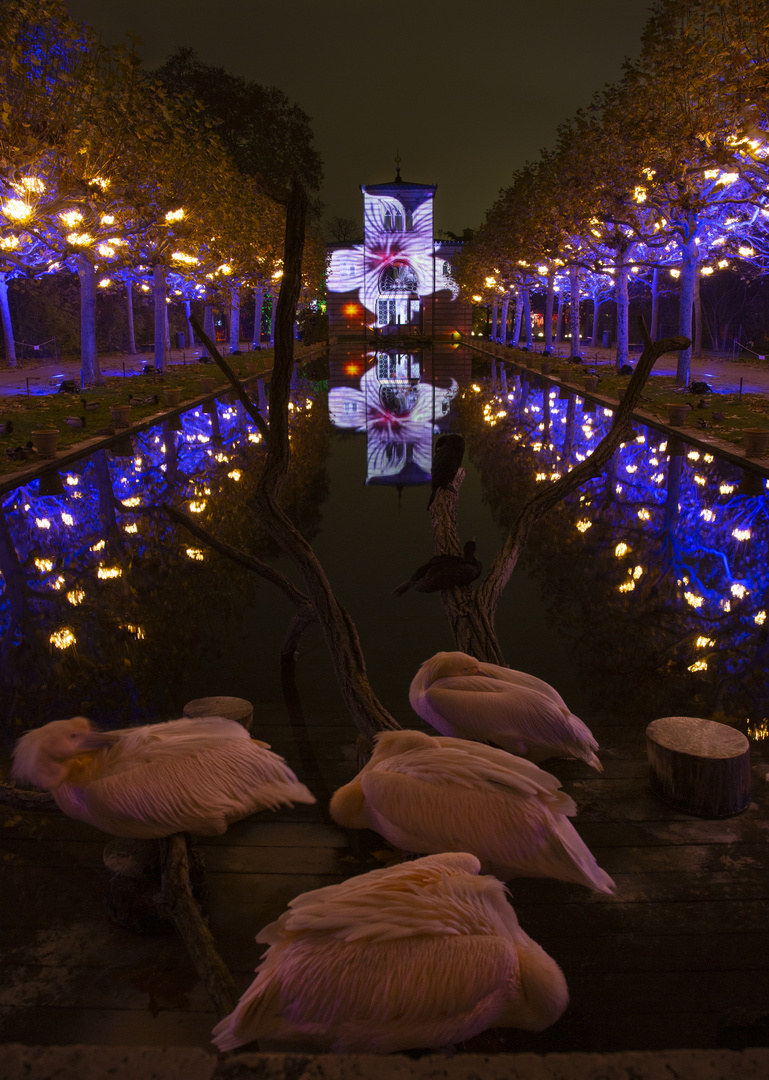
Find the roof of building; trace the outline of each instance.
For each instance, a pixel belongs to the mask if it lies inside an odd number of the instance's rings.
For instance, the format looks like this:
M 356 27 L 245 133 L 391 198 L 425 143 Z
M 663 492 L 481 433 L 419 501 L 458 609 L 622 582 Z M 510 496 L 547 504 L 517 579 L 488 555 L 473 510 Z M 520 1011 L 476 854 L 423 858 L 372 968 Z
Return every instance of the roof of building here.
M 424 184 L 413 182 L 409 182 L 402 179 L 400 175 L 400 165 L 396 164 L 396 175 L 393 181 L 377 184 L 361 184 L 361 191 L 368 192 L 401 191 L 405 189 L 432 191 L 436 190 L 437 184 Z

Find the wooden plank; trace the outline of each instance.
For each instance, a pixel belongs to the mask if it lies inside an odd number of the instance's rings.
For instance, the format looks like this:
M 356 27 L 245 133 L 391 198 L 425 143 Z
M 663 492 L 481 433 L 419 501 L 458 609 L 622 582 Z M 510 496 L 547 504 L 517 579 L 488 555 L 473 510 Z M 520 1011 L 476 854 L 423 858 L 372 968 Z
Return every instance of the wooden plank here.
M 30 1045 L 74 1045 L 79 1043 L 118 1046 L 170 1046 L 179 1045 L 198 1046 L 211 1050 L 210 1033 L 217 1020 L 213 1012 L 202 1013 L 183 1010 L 163 1010 L 152 1016 L 151 1010 L 95 1009 L 79 1009 L 65 1006 L 36 1007 L 0 1013 L 0 1037 L 5 1042 L 17 1042 Z
M 625 933 L 666 936 L 689 933 L 695 924 L 704 933 L 719 933 L 726 924 L 734 934 L 766 932 L 769 910 L 766 900 L 725 900 L 706 903 L 687 902 L 591 903 L 565 905 L 556 899 L 549 905 L 517 901 L 513 895 L 513 904 L 521 924 L 525 931 L 542 944 L 546 935 L 563 932 L 566 925 L 575 938 L 586 937 L 594 941 L 604 936 L 609 942 L 615 935 Z
M 670 935 L 628 933 L 613 934 L 609 943 L 598 942 L 591 948 L 586 948 L 584 939 L 568 933 L 551 934 L 548 939 L 548 950 L 563 968 L 573 973 L 592 974 L 623 971 L 634 972 L 700 972 L 742 971 L 749 980 L 751 971 L 769 969 L 769 935 L 762 933 L 735 934 L 728 932 L 716 933 L 698 932 Z

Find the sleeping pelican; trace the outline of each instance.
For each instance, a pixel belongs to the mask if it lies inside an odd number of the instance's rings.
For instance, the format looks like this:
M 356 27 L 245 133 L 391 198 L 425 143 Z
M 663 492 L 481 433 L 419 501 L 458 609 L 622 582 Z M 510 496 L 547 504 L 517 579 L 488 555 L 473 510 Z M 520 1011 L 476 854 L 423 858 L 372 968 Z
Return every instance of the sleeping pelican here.
M 53 722 L 20 736 L 13 753 L 13 777 L 50 791 L 62 812 L 119 837 L 156 838 L 186 830 L 201 835 L 222 835 L 229 824 L 260 810 L 317 801 L 277 754 L 272 753 L 266 743 L 251 739 L 241 724 L 219 717 L 184 719 L 108 732 L 95 730 L 87 718 L 79 717 Z
M 560 789 L 560 781 L 531 762 L 501 750 L 465 740 L 432 736 L 416 731 L 392 731 L 379 734 L 371 759 L 352 781 L 335 792 L 330 805 L 331 817 L 344 828 L 371 828 L 401 850 L 419 853 L 467 850 L 479 858 L 483 869 L 505 879 L 513 877 L 547 877 L 577 883 L 610 895 L 615 886 L 611 878 L 600 867 L 568 819 L 577 813 L 573 799 Z
M 599 746 L 587 726 L 571 712 L 555 689 L 545 682 L 526 673 L 483 662 L 461 652 L 440 652 L 422 664 L 410 687 L 409 700 L 414 711 L 441 734 L 495 744 L 515 755 L 527 757 L 536 762 L 552 757 L 577 757 L 599 771 L 604 771 L 595 753 Z
M 259 933 L 256 940 L 269 946 L 252 983 L 234 1010 L 213 1029 L 213 1043 L 224 1052 L 258 1039 L 281 1040 L 334 1052 L 389 1052 L 420 1048 L 435 1048 L 462 1041 L 492 1026 L 516 1027 L 540 1032 L 560 1018 L 569 1000 L 565 979 L 558 965 L 521 930 L 502 883 L 492 877 L 477 877 L 480 862 L 470 853 L 444 853 L 360 875 L 343 883 L 302 894 L 289 903 L 289 910 Z

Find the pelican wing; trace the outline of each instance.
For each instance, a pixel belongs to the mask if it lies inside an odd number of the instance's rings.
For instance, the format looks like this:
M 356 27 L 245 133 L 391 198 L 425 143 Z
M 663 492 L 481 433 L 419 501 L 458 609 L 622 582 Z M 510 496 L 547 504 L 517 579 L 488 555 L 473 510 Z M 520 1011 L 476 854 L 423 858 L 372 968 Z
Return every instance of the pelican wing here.
M 309 1038 L 336 1052 L 383 1052 L 444 1045 L 470 1036 L 496 1023 L 508 1001 L 520 991 L 520 971 L 514 943 L 503 937 L 479 935 L 458 936 L 422 936 L 394 941 L 352 941 L 301 939 L 287 949 L 271 950 L 257 971 L 257 977 L 232 1014 L 214 1028 L 213 1041 L 221 1051 L 233 1049 L 258 1037 Z
M 550 698 L 559 706 L 569 711 L 564 701 L 558 692 L 549 683 L 526 672 L 488 663 L 481 662 L 480 666 L 482 670 L 492 677 L 508 684 L 522 686 L 539 692 Z
M 180 831 L 189 831 L 203 835 L 217 835 L 224 832 L 228 824 L 257 811 L 300 802 L 311 803 L 316 801 L 306 787 L 299 782 L 283 760 L 246 736 L 208 742 L 192 751 L 189 745 L 172 747 L 161 738 L 155 748 L 144 740 L 140 752 L 130 754 L 130 731 L 125 744 L 106 753 L 106 762 L 101 777 L 85 785 L 59 788 L 56 796 L 65 811 L 118 836 L 137 837 L 161 837 Z

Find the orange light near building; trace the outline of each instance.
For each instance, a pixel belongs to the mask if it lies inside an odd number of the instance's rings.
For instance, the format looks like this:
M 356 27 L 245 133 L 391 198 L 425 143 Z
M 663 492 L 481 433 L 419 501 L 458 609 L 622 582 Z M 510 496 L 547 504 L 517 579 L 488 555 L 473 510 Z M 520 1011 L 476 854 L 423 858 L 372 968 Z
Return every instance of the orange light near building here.
M 344 365 L 344 370 L 345 374 L 351 377 L 354 377 L 362 373 L 362 363 L 351 361 Z
M 361 313 L 361 308 L 359 304 L 353 303 L 348 303 L 343 308 L 343 314 L 349 318 L 359 316 Z

